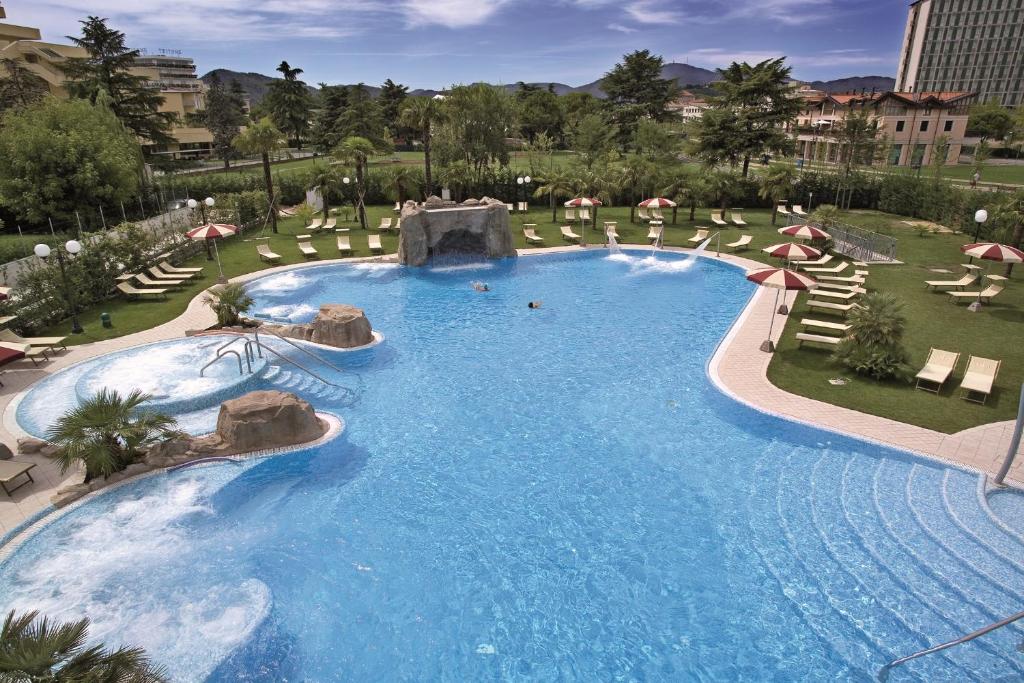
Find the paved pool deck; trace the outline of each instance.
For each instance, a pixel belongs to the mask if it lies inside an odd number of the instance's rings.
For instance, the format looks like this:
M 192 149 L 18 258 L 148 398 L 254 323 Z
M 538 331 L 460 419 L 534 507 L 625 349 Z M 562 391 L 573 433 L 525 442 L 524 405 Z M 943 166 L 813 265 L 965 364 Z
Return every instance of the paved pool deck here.
M 774 292 L 758 289 L 707 365 L 710 378 L 722 391 L 753 408 L 792 420 L 880 443 L 990 474 L 997 470 L 1008 448 L 1013 428 L 1012 421 L 996 422 L 949 435 L 791 394 L 772 385 L 766 377 L 771 354 L 759 351 L 774 310 Z M 0 439 L 13 447 L 18 437 L 25 435 L 15 424 L 12 403 L 35 382 L 60 369 L 103 354 L 143 344 L 183 337 L 186 330 L 205 329 L 217 321 L 198 294 L 180 316 L 159 326 L 122 337 L 73 347 L 35 369 L 26 361 L 7 367 L 3 377 L 4 387 L 0 392 Z M 0 492 L 0 537 L 49 506 L 51 497 L 58 488 L 81 481 L 82 472 L 73 470 L 62 476 L 53 461 L 40 456 L 16 456 L 18 460 L 35 462 L 32 474 L 36 482 L 17 489 L 10 498 Z M 232 279 L 243 282 L 270 274 L 330 263 L 375 262 L 396 262 L 394 256 L 328 260 L 269 268 Z M 715 255 L 708 251 L 705 258 L 718 258 L 744 269 L 765 267 L 763 263 L 730 254 Z M 519 250 L 522 256 L 581 251 L 578 245 Z M 1024 459 L 1019 457 L 1009 475 L 1015 483 L 1024 482 Z M 777 315 L 772 338 L 779 340 L 786 317 Z M 664 251 L 688 253 L 686 249 L 667 247 Z M 651 249 L 648 245 L 622 245 L 627 248 Z M 935 397 L 938 401 L 959 400 L 951 397 Z

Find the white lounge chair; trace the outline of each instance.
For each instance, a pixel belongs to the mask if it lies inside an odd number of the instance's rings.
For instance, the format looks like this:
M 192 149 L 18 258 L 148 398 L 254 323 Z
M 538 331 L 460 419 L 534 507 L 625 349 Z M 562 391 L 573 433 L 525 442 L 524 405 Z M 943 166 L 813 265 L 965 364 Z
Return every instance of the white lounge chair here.
M 958 361 L 960 354 L 931 347 L 924 367 L 915 376 L 917 380 L 916 388 L 932 392 L 938 394 L 945 382 L 953 372 Z M 936 387 L 922 386 L 922 382 L 935 385 Z
M 314 232 L 322 226 L 323 222 L 323 218 L 316 218 L 308 225 L 304 229 L 309 232 Z
M 272 251 L 268 244 L 258 244 L 256 248 L 260 259 L 271 263 L 275 263 L 281 260 L 282 256 Z
M 978 275 L 971 273 L 967 273 L 958 280 L 946 280 L 926 281 L 926 287 L 935 289 L 944 288 L 961 289 L 972 284 L 978 280 Z
M 171 265 L 168 261 L 164 260 L 159 263 L 160 268 L 167 273 L 187 273 L 197 275 L 202 273 L 203 269 L 202 267 L 178 267 Z
M 129 298 L 140 298 L 149 296 L 165 298 L 168 290 L 164 288 L 154 289 L 143 289 L 137 288 L 125 282 L 121 282 L 117 284 L 117 289 Z
M 809 214 L 803 210 L 801 205 L 792 205 L 792 213 L 798 216 L 805 217 Z
M 958 303 L 962 301 L 989 301 L 1003 291 L 1003 287 L 999 285 L 989 285 L 983 291 L 977 292 L 951 291 L 947 292 L 953 302 Z
M 702 229 L 698 229 L 694 236 L 693 236 L 686 241 L 692 244 L 699 244 L 703 242 L 707 239 L 709 231 L 708 229 Z
M 796 333 L 795 337 L 799 342 L 798 346 L 802 347 L 803 343 L 808 342 L 820 343 L 833 346 L 838 345 L 843 339 L 840 337 L 822 335 L 806 333 Z
M 650 211 L 650 215 L 653 220 L 657 220 L 662 221 L 664 220 L 663 214 L 661 213 L 660 209 L 656 208 L 652 208 Z
M 730 218 L 733 224 L 737 226 L 742 228 L 747 226 L 747 224 L 742 217 L 741 210 L 737 209 L 732 209 L 730 212 Z
M 506 203 L 505 205 L 509 213 L 513 213 L 514 211 L 514 205 L 510 203 Z
M 795 265 L 800 269 L 806 269 L 814 267 L 822 266 L 831 261 L 835 257 L 831 254 L 827 254 L 827 253 L 817 260 L 800 262 Z
M 579 211 L 579 219 L 582 221 L 591 221 L 591 216 L 588 208 L 581 207 Z
M 866 282 L 862 279 L 860 280 L 847 283 L 823 282 L 819 281 L 817 287 L 819 289 L 842 291 L 855 291 L 864 289 L 860 286 Z
M 140 274 L 135 274 L 135 279 L 142 285 L 146 287 L 152 287 L 159 288 L 163 287 L 174 288 L 180 288 L 185 286 L 189 282 L 186 280 L 169 280 L 165 279 L 161 280 L 152 279 L 144 274 L 138 273 Z
M 823 312 L 834 313 L 845 315 L 858 304 L 852 303 L 841 304 L 828 301 L 824 301 L 813 299 L 809 299 L 806 303 L 808 307 L 818 309 Z
M 788 207 L 785 203 L 786 202 L 782 202 L 777 205 L 777 212 L 787 216 L 792 213 Z
M 48 359 L 46 347 L 35 347 L 29 344 L 16 343 L 12 342 L 0 341 L 0 347 L 20 351 L 24 354 L 24 357 L 32 361 L 34 366 L 38 366 L 40 357 L 44 362 Z
M 395 213 L 401 212 L 402 207 L 400 202 L 396 201 L 392 211 L 397 212 Z
M 643 221 L 650 221 L 651 218 L 647 211 L 646 207 L 638 207 L 637 212 L 638 217 Z
M 390 230 L 392 223 L 392 218 L 388 217 L 382 217 L 381 222 L 377 229 L 381 231 L 386 231 Z
M 836 299 L 844 301 L 848 301 L 858 295 L 867 292 L 861 288 L 850 291 L 841 292 L 824 289 L 817 287 L 810 291 L 809 296 L 813 298 L 821 298 Z
M 193 273 L 177 273 L 171 274 L 163 272 L 160 268 L 155 266 L 147 269 L 148 275 L 158 281 L 188 281 L 198 276 Z
M 0 341 L 22 344 L 27 344 L 34 347 L 41 347 L 50 349 L 55 353 L 58 347 L 64 350 L 68 350 L 65 343 L 66 337 L 61 336 L 47 337 L 21 337 L 11 330 L 3 328 L 0 332 Z
M 829 275 L 815 275 L 815 279 L 819 281 L 849 283 L 863 283 L 868 275 L 870 271 L 862 270 L 855 270 L 853 275 L 849 276 Z
M 307 241 L 298 241 L 298 248 L 305 258 L 318 258 L 318 251 L 313 247 L 311 243 Z M 308 238 L 310 236 L 306 235 L 307 236 L 299 236 Z
M 534 224 L 525 224 L 523 227 L 524 236 L 528 243 L 533 244 L 544 244 L 544 239 L 535 233 L 536 225 Z
M 845 262 L 845 261 L 834 267 L 806 267 L 802 269 L 809 273 L 832 274 L 837 274 L 843 271 L 849 266 L 849 262 Z
M 565 220 L 571 222 L 576 220 L 576 212 L 574 208 L 565 208 Z
M 335 229 L 337 225 L 337 219 L 332 217 L 327 220 L 324 224 L 321 229 L 328 232 Z
M 814 319 L 804 318 L 799 323 L 806 329 L 817 329 L 826 331 L 843 333 L 848 332 L 851 327 L 849 324 L 818 320 Z
M 337 246 L 339 253 L 343 254 L 351 254 L 352 250 L 350 242 L 350 239 L 348 235 L 337 235 L 336 240 Z
M 527 213 L 528 211 L 528 202 L 518 202 L 517 206 L 520 213 Z
M 994 382 L 998 374 L 1002 361 L 983 358 L 971 355 L 969 359 L 964 378 L 960 386 L 962 399 L 984 404 L 991 393 Z M 980 399 L 972 398 L 972 394 L 980 394 Z
M 746 249 L 751 243 L 753 238 L 750 234 L 740 235 L 738 240 L 724 245 L 729 248 L 734 252 Z
M 663 229 L 663 225 L 659 223 L 651 223 L 649 229 L 647 237 L 648 241 L 655 243 L 662 238 Z
M 621 240 L 620 236 L 617 232 L 617 222 L 605 222 L 604 224 L 605 232 L 607 236 L 616 240 L 617 241 Z
M 571 227 L 567 225 L 560 226 L 562 236 L 565 241 L 572 242 L 580 242 L 580 236 L 573 231 Z
M 712 211 L 710 214 L 712 222 L 716 225 L 722 226 L 726 226 L 727 224 L 723 217 L 723 211 Z
M 371 253 L 383 253 L 383 248 L 380 237 L 379 235 L 368 235 L 368 246 Z

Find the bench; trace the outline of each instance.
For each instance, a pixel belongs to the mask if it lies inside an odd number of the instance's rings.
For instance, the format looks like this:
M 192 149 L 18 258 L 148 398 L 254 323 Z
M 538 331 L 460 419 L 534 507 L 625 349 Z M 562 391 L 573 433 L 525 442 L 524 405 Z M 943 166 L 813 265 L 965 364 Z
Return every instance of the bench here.
M 804 342 L 809 342 L 825 344 L 834 346 L 839 344 L 843 339 L 840 337 L 803 333 L 797 333 L 795 338 L 799 340 L 799 345 L 801 348 Z

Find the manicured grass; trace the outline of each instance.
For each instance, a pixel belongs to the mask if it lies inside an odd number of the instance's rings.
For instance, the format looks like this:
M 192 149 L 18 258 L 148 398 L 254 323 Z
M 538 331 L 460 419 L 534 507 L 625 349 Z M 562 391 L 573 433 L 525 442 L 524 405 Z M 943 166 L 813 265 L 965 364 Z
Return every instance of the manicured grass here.
M 981 173 L 981 183 L 1024 185 L 1024 164 L 996 164 L 989 162 L 984 167 Z M 966 164 L 951 164 L 943 167 L 941 171 L 941 178 L 949 180 L 969 181 L 974 173 L 974 165 Z M 890 166 L 884 167 L 878 166 L 870 170 L 882 173 L 905 175 L 917 175 L 917 170 L 906 166 L 894 167 Z M 920 176 L 925 177 L 932 177 L 936 173 L 932 166 L 925 166 L 920 169 Z M 836 165 L 832 164 L 820 165 L 823 170 L 831 172 L 836 171 Z M 803 168 L 808 169 L 819 165 L 808 163 Z M 788 161 L 779 163 L 793 163 Z
M 787 391 L 854 409 L 946 432 L 1015 417 L 1019 387 L 1024 378 L 1024 346 L 1017 337 L 1024 332 L 1024 288 L 1012 281 L 1000 296 L 976 314 L 949 302 L 947 295 L 926 290 L 925 279 L 956 279 L 960 273 L 960 245 L 968 241 L 963 235 L 919 234 L 901 221 L 905 218 L 879 212 L 853 211 L 844 215 L 843 220 L 899 238 L 898 255 L 904 265 L 871 266 L 869 289 L 896 293 L 905 303 L 907 326 L 905 340 L 914 368 L 922 366 L 930 345 L 964 354 L 954 376 L 939 396 L 914 389 L 912 384 L 882 383 L 859 377 L 830 360 L 830 351 L 811 347 L 797 348 L 794 337 L 802 317 L 839 320 L 826 314 L 808 312 L 804 295 L 799 295 L 768 373 L 770 380 Z M 200 255 L 187 264 L 207 266 L 203 282 L 170 296 L 166 302 L 128 302 L 114 299 L 81 315 L 87 333 L 72 338 L 72 343 L 83 343 L 140 331 L 171 319 L 183 311 L 192 297 L 216 280 L 216 265 Z M 959 399 L 955 393 L 969 353 L 1004 361 L 993 395 L 983 407 Z M 744 256 L 776 265 L 759 249 L 784 240 L 772 225 L 769 210 L 744 211 L 749 228 L 743 230 L 733 227 L 720 231 L 723 246 L 744 234 L 753 235 L 753 243 Z M 561 206 L 553 223 L 550 209 L 535 208 L 525 215 L 515 214 L 510 219 L 516 247 L 527 248 L 521 224 L 534 222 L 547 247 L 565 245 L 558 227 L 565 222 Z M 230 277 L 270 267 L 258 259 L 252 233 L 245 238 L 231 238 L 220 243 L 225 273 Z M 691 224 L 688 209 L 678 211 L 678 224 L 666 223 L 665 240 L 666 245 L 687 247 L 698 226 L 713 229 L 707 208 L 699 210 Z M 600 207 L 597 221 L 615 220 L 623 243 L 646 244 L 647 225 L 629 222 L 629 208 Z M 295 218 L 280 222 L 280 235 L 269 235 L 271 249 L 283 256 L 282 263 L 303 262 L 294 237 L 303 231 Z M 355 256 L 369 256 L 366 235 L 354 222 L 339 221 L 339 226 L 352 228 L 350 236 Z M 335 234 L 313 236 L 312 242 L 324 258 L 336 258 Z M 389 207 L 375 206 L 368 209 L 369 225 L 378 226 L 381 216 L 395 216 Z M 381 238 L 387 253 L 397 250 L 397 235 L 384 233 Z M 98 324 L 101 310 L 112 314 L 115 328 L 107 331 Z M 70 322 L 65 322 L 39 334 L 70 334 Z M 590 228 L 586 234 L 588 244 L 600 243 L 599 233 Z M 844 377 L 851 381 L 843 386 L 829 385 L 828 378 Z M 950 276 L 931 272 L 932 267 L 954 271 Z M 1002 272 L 997 264 L 984 264 L 993 272 Z M 671 221 L 671 210 L 665 211 L 666 221 Z

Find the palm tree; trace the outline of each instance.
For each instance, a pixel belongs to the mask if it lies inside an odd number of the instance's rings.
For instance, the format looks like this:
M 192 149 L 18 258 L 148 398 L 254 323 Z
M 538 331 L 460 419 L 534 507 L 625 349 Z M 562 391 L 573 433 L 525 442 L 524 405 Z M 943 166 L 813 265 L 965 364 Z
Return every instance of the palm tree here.
M 87 646 L 89 619 L 69 623 L 51 622 L 34 611 L 18 615 L 13 610 L 7 616 L 0 631 L 0 681 L 66 683 L 89 681 L 113 683 L 162 683 L 167 680 L 164 671 L 152 665 L 141 648 L 121 647 L 112 651 L 104 649 L 102 645 Z
M 552 212 L 552 223 L 558 223 L 556 197 L 571 196 L 573 188 L 573 175 L 564 169 L 553 169 L 544 174 L 544 178 L 538 179 L 539 185 L 534 192 L 534 197 L 541 198 L 547 194 Z
M 174 418 L 162 413 L 142 409 L 142 404 L 151 397 L 135 389 L 127 397 L 123 397 L 116 391 L 105 387 L 94 395 L 60 417 L 47 434 L 48 440 L 59 447 L 55 459 L 60 463 L 62 474 L 78 462 L 84 463 L 86 469 L 85 482 L 100 476 L 106 477 L 131 465 L 140 454 L 140 448 L 179 435 Z
M 762 176 L 758 196 L 763 199 L 769 199 L 772 203 L 772 225 L 776 224 L 779 203 L 787 198 L 794 190 L 795 171 L 793 167 L 787 164 L 780 164 L 772 168 Z
M 431 153 L 432 149 L 432 127 L 444 120 L 444 108 L 441 100 L 436 100 L 431 97 L 409 97 L 406 102 L 401 112 L 399 122 L 403 126 L 413 130 L 415 134 L 419 136 L 423 144 L 424 154 L 425 193 L 428 197 L 433 194 Z
M 707 188 L 709 195 L 716 199 L 721 210 L 725 211 L 729 201 L 735 191 L 737 182 L 737 178 L 735 174 L 727 171 L 716 171 L 707 175 Z
M 211 289 L 204 298 L 204 302 L 214 311 L 221 326 L 232 326 L 240 324 L 240 316 L 251 308 L 254 302 L 241 283 L 233 283 Z
M 650 182 L 654 171 L 653 164 L 636 154 L 630 154 L 618 169 L 616 179 L 621 188 L 625 190 L 629 198 L 630 210 L 630 223 L 635 222 L 635 209 L 638 191 L 642 196 L 644 186 Z
M 1024 239 L 1024 190 L 1018 190 L 1015 194 L 1008 197 L 998 204 L 994 212 L 995 221 L 1006 226 L 1012 230 L 1009 237 L 1009 245 L 1019 249 Z M 1008 263 L 1005 269 L 1004 276 L 1009 278 L 1012 272 L 1013 264 Z
M 695 214 L 698 203 L 708 194 L 708 187 L 703 174 L 693 173 L 684 169 L 675 175 L 667 185 L 661 191 L 662 195 L 670 198 L 679 204 L 689 205 L 689 219 L 692 223 L 695 219 Z M 676 219 L 676 209 L 673 208 L 673 224 Z
M 361 226 L 366 231 L 367 225 L 364 197 L 366 193 L 365 182 L 366 165 L 370 156 L 378 152 L 378 147 L 367 138 L 358 136 L 349 136 L 342 141 L 334 151 L 335 157 L 343 163 L 354 166 L 356 178 L 357 204 L 357 210 Z
M 452 190 L 456 199 L 461 199 L 462 190 L 469 186 L 473 183 L 475 175 L 467 162 L 463 160 L 457 160 L 442 168 L 441 177 L 442 184 Z
M 258 122 L 249 126 L 232 141 L 233 146 L 243 154 L 260 154 L 263 162 L 264 177 L 272 222 L 272 229 L 275 235 L 278 231 L 277 218 L 277 206 L 274 194 L 270 163 L 270 154 L 281 147 L 283 134 L 274 124 L 270 117 L 265 117 Z
M 310 181 L 314 187 L 319 187 L 323 205 L 323 213 L 324 219 L 329 218 L 330 208 L 330 199 L 331 195 L 340 193 L 343 185 L 342 176 L 338 167 L 331 164 L 316 166 L 311 176 Z
M 906 361 L 907 355 L 902 343 L 906 320 L 903 314 L 901 301 L 892 294 L 873 292 L 863 296 L 859 305 L 850 311 L 847 321 L 850 327 L 848 335 L 838 346 L 834 354 L 836 360 L 857 372 L 878 379 L 905 377 L 907 371 Z

